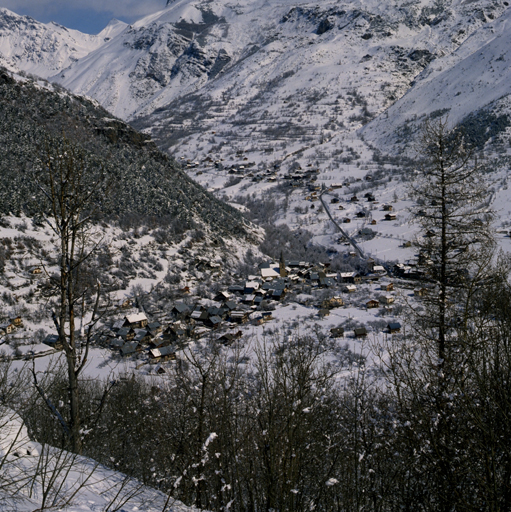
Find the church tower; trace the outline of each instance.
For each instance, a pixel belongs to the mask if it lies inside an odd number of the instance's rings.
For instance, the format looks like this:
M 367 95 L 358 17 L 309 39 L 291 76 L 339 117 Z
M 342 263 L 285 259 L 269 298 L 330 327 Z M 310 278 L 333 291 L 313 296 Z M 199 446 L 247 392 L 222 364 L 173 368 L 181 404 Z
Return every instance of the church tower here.
M 285 264 L 285 262 L 282 251 L 281 252 L 280 256 L 279 269 L 280 277 L 284 278 L 288 276 Z

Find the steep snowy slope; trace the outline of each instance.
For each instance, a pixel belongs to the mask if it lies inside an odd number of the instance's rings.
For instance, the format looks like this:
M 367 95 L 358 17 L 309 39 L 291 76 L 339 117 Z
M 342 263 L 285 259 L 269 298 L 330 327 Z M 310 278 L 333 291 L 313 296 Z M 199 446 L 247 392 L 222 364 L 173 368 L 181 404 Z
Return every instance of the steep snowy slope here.
M 152 131 L 164 148 L 183 144 L 185 135 L 191 135 L 190 144 L 198 145 L 197 133 L 206 129 L 222 134 L 235 132 L 243 141 L 255 134 L 258 148 L 281 135 L 292 142 L 298 137 L 306 139 L 301 147 L 324 142 L 344 128 L 356 128 L 384 110 L 407 91 L 413 81 L 433 60 L 452 53 L 475 30 L 501 15 L 506 8 L 505 2 L 416 0 L 405 4 L 395 1 L 382 3 L 375 0 L 304 2 L 285 0 L 270 3 L 261 0 L 232 3 L 226 1 L 178 0 L 162 11 L 139 21 L 110 42 L 69 67 L 54 79 L 74 91 L 92 96 L 113 113 L 126 119 L 148 116 L 137 125 Z
M 492 120 L 500 113 L 509 109 L 509 97 L 511 92 L 511 12 L 508 10 L 498 19 L 483 26 L 476 31 L 453 53 L 435 60 L 415 81 L 413 87 L 383 115 L 368 125 L 362 132 L 367 138 L 374 141 L 381 147 L 388 146 L 390 142 L 406 143 L 408 137 L 403 137 L 403 133 L 412 134 L 426 117 L 434 117 L 441 114 L 448 115 L 450 123 L 455 124 L 461 122 L 468 116 L 484 109 L 493 113 Z
M 96 35 L 88 35 L 75 30 L 71 30 L 55 23 L 43 24 L 27 16 L 20 16 L 4 8 L 0 8 L 0 64 L 12 70 L 22 70 L 45 78 L 56 73 L 63 68 L 83 57 L 123 31 L 127 24 L 114 19 L 103 31 Z
M 176 500 L 167 498 L 163 493 L 142 485 L 134 479 L 127 478 L 122 474 L 100 465 L 93 460 L 31 441 L 22 419 L 12 410 L 0 407 L 0 462 L 2 469 L 0 480 L 0 512 L 27 512 L 37 510 L 51 510 L 91 512 L 102 510 L 121 510 L 128 512 L 143 510 L 147 512 L 194 512 L 195 508 L 185 506 Z

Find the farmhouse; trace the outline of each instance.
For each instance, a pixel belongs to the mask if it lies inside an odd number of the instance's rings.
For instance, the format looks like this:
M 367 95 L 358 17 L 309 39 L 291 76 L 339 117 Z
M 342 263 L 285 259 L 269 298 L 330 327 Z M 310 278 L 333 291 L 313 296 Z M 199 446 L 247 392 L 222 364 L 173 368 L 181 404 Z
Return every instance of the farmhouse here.
M 164 347 L 158 348 L 154 348 L 149 351 L 149 359 L 151 363 L 156 363 L 161 361 L 174 360 L 176 359 L 176 353 L 175 348 L 169 345 Z
M 363 337 L 367 336 L 367 329 L 364 327 L 354 328 L 354 335 L 356 338 Z
M 401 329 L 401 324 L 398 322 L 390 322 L 387 326 L 388 329 L 391 334 L 395 333 L 399 333 Z
M 144 313 L 137 313 L 139 314 L 127 315 L 125 318 L 125 326 L 128 326 L 134 328 L 142 328 L 148 325 L 148 319 Z

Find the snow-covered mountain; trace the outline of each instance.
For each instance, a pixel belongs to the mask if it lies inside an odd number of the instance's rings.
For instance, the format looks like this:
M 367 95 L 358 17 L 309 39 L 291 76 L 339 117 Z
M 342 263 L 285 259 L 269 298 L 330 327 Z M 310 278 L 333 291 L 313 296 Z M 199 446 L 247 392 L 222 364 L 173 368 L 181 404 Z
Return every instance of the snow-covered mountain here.
M 53 22 L 46 24 L 41 23 L 27 16 L 20 16 L 4 8 L 0 8 L 0 65 L 12 70 L 22 70 L 45 78 L 54 74 L 95 50 L 124 30 L 126 24 L 115 19 L 97 35 L 90 35 L 66 28 Z
M 364 135 L 370 140 L 375 141 L 382 147 L 390 142 L 398 143 L 404 128 L 408 133 L 417 130 L 420 122 L 427 117 L 448 116 L 451 123 L 456 124 L 462 122 L 469 116 L 475 117 L 482 111 L 486 113 L 485 120 L 494 123 L 503 113 L 510 114 L 511 107 L 511 10 L 506 10 L 499 18 L 490 21 L 472 33 L 456 51 L 440 57 L 430 64 L 415 80 L 413 85 L 405 95 L 394 104 L 378 119 L 371 123 L 364 131 Z
M 408 92 L 422 99 L 429 97 L 425 90 L 440 103 L 445 102 L 438 97 L 448 93 L 445 87 L 433 85 L 436 78 L 450 81 L 450 71 L 459 77 L 460 60 L 475 52 L 482 52 L 480 62 L 486 62 L 487 43 L 500 32 L 504 38 L 508 10 L 505 2 L 416 0 L 405 5 L 397 1 L 381 3 L 374 0 L 332 1 L 320 2 L 285 0 L 268 3 L 263 0 L 239 2 L 235 5 L 227 1 L 179 0 L 169 4 L 164 10 L 140 20 L 54 77 L 56 81 L 76 92 L 91 96 L 115 114 L 125 119 L 137 119 L 136 125 L 149 131 L 162 147 L 183 155 L 192 148 L 192 158 L 203 157 L 220 145 L 240 142 L 246 152 L 251 146 L 258 152 L 275 146 L 276 139 L 284 139 L 289 150 L 272 154 L 279 159 L 290 153 L 325 144 L 324 148 L 335 148 L 336 144 L 327 141 L 338 139 L 371 120 Z M 491 80 L 478 78 L 477 97 L 463 94 L 466 100 L 458 116 L 482 107 L 496 90 Z M 503 86 L 497 94 L 505 94 L 509 68 L 504 60 L 497 64 Z M 205 131 L 215 132 L 215 145 L 199 139 Z M 404 117 L 411 107 L 407 104 L 402 110 Z M 404 120 L 398 116 L 394 121 L 399 125 Z
M 242 0 L 234 4 L 227 0 L 174 0 L 163 9 L 128 27 L 118 21 L 96 36 L 89 36 L 52 24 L 44 25 L 2 10 L 0 54 L 12 65 L 53 79 L 73 91 L 93 97 L 114 114 L 150 132 L 161 147 L 196 160 L 212 152 L 225 158 L 236 145 L 251 153 L 249 160 L 280 160 L 297 151 L 310 156 L 312 147 L 328 151 L 340 150 L 341 141 L 380 114 L 384 115 L 364 131 L 364 137 L 384 146 L 389 141 L 378 134 L 397 130 L 412 116 L 449 109 L 455 121 L 510 93 L 511 73 L 506 60 L 508 1 L 416 0 L 404 4 L 400 1 L 354 0 L 348 1 Z M 261 151 L 272 158 L 256 158 Z M 215 137 L 204 138 L 206 131 Z

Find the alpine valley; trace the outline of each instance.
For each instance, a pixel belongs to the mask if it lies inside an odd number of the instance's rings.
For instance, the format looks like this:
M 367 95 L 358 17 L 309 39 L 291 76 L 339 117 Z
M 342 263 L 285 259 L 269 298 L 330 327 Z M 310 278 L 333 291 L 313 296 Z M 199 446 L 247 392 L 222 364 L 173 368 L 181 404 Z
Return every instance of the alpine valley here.
M 37 398 L 5 399 L 11 369 L 0 373 L 0 467 L 5 463 L 14 476 L 25 475 L 41 464 L 29 453 L 21 465 L 11 452 L 18 427 L 29 452 L 58 445 L 63 433 L 41 399 L 54 402 L 64 417 L 66 395 L 58 373 L 46 369 L 51 358 L 63 358 L 55 317 L 61 300 L 64 244 L 59 246 L 57 214 L 43 174 L 59 162 L 89 170 L 82 184 L 61 199 L 64 211 L 79 196 L 93 203 L 77 245 L 86 254 L 76 287 L 76 328 L 85 376 L 106 384 L 90 391 L 90 408 L 109 420 L 83 426 L 85 451 L 91 459 L 79 459 L 83 468 L 105 464 L 91 491 L 66 494 L 59 482 L 52 506 L 68 510 L 172 510 L 166 495 L 140 487 L 138 481 L 171 494 L 186 504 L 209 510 L 420 510 L 430 491 L 417 491 L 423 477 L 435 474 L 434 464 L 407 473 L 408 495 L 419 501 L 395 501 L 384 478 L 375 478 L 372 459 L 383 467 L 377 475 L 394 473 L 391 458 L 402 449 L 371 445 L 375 460 L 357 444 L 372 427 L 395 413 L 386 397 L 372 409 L 349 401 L 387 370 L 391 344 L 404 342 L 411 310 L 424 312 L 424 297 L 437 292 L 418 269 L 430 255 L 418 254 L 417 236 L 422 240 L 437 234 L 420 230 L 426 208 L 437 207 L 416 199 L 412 184 L 419 181 L 424 127 L 442 121 L 449 128 L 462 128 L 466 144 L 476 153 L 486 191 L 477 228 L 490 218 L 495 242 L 503 254 L 511 250 L 511 9 L 507 0 L 168 0 L 164 9 L 130 24 L 114 19 L 97 36 L 78 32 L 54 23 L 45 24 L 0 7 L 0 363 L 8 361 L 19 375 L 24 361 L 34 365 L 26 389 L 48 382 L 50 398 L 38 390 Z M 311 390 L 307 397 L 278 390 L 264 405 L 262 383 L 277 383 L 321 347 L 322 371 L 308 376 L 325 384 L 289 388 Z M 296 422 L 296 439 L 321 431 L 317 445 L 308 443 L 300 469 L 272 476 L 270 469 L 302 462 L 294 447 L 267 449 L 269 438 L 280 439 L 284 426 Z M 0 510 L 45 510 L 41 490 L 34 494 L 22 485 L 23 500 L 11 500 L 13 482 L 0 479 Z M 360 406 L 369 427 L 323 435 L 323 425 L 345 424 L 340 419 Z M 348 506 L 335 493 L 342 486 L 344 497 L 364 480 L 374 493 L 360 491 Z M 338 410 L 325 389 L 350 390 Z M 290 417 L 268 427 L 273 413 L 261 419 L 267 405 Z M 390 420 L 374 438 L 410 423 Z M 259 462 L 261 454 L 286 453 L 279 463 Z M 121 426 L 125 414 L 133 415 L 129 443 Z M 317 341 L 314 349 L 303 349 L 303 336 Z M 237 375 L 225 389 L 219 375 Z M 348 457 L 330 457 L 340 445 Z M 139 480 L 124 483 L 117 470 Z M 125 505 L 119 496 L 142 497 Z M 106 399 L 111 391 L 124 410 Z M 174 511 L 188 509 L 172 500 Z M 287 360 L 284 342 L 294 350 Z

